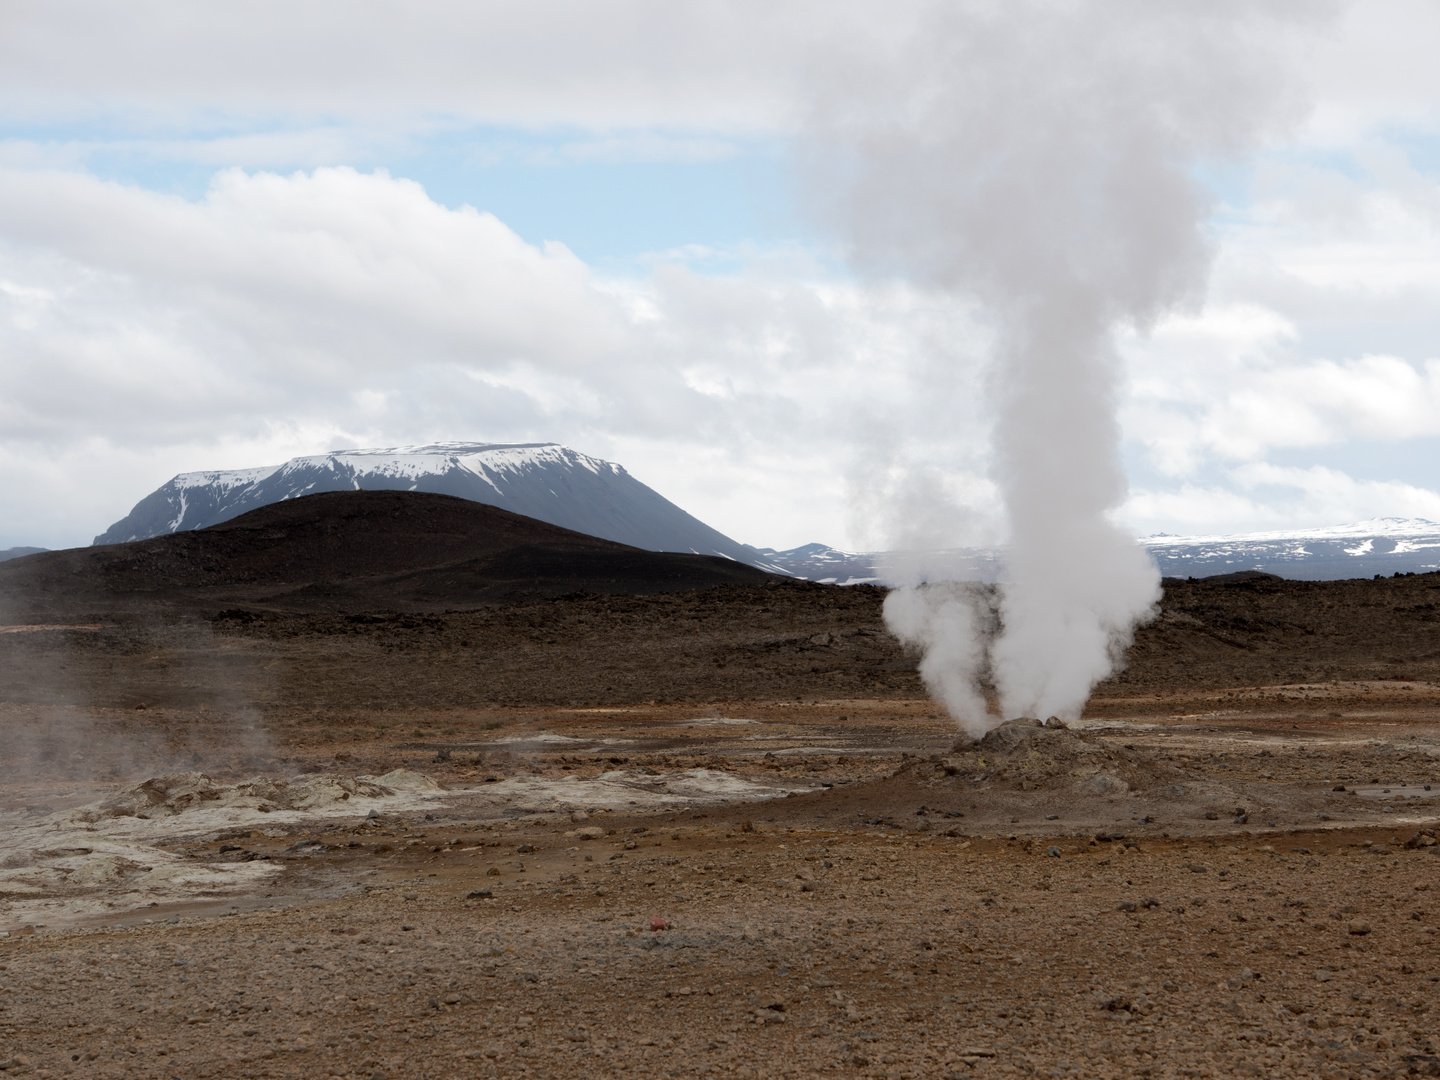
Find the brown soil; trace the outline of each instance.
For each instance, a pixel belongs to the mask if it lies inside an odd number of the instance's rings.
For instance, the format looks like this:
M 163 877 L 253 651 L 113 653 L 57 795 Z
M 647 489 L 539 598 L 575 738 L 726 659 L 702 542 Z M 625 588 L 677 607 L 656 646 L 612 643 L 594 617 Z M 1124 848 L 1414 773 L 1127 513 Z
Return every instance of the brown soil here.
M 1098 689 L 1082 723 L 1067 728 L 1019 722 L 961 744 L 879 621 L 882 591 L 784 583 L 638 596 L 569 595 L 467 611 L 283 611 L 266 602 L 140 618 L 133 608 L 82 619 L 33 611 L 23 623 L 95 622 L 101 627 L 0 634 L 0 931 L 0 1062 L 7 1074 L 128 1077 L 1095 1076 L 1170 1077 L 1440 1075 L 1435 1023 L 1440 735 L 1440 645 L 1431 575 L 1363 582 L 1168 583 L 1162 619 L 1139 635 L 1126 672 Z M 114 827 L 156 856 L 90 862 Z M 27 845 L 64 824 L 96 839 Z M 187 873 L 236 880 L 230 888 L 184 887 Z M 426 793 L 408 779 L 418 772 L 447 790 Z

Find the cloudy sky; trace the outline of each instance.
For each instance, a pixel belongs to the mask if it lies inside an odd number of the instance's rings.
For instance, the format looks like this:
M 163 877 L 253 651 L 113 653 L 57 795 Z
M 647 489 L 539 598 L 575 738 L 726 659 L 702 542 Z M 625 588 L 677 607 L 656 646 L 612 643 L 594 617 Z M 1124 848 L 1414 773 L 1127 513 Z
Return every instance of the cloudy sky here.
M 591 2 L 111 4 L 20 0 L 0 15 L 0 546 L 83 544 L 177 471 L 270 464 L 326 449 L 446 440 L 558 441 L 615 461 L 718 529 L 753 545 L 961 543 L 995 535 L 987 455 L 987 313 L 967 298 L 856 262 L 824 212 L 828 179 L 813 153 L 815 122 L 836 86 L 907 77 L 906 52 L 928 24 L 926 3 Z M 1307 15 L 1268 43 L 1287 106 L 1256 151 L 1197 164 L 1192 176 L 1208 195 L 1209 285 L 1203 300 L 1120 335 L 1125 377 L 1117 407 L 1130 492 L 1117 517 L 1137 534 L 1215 532 L 1333 523 L 1383 515 L 1440 517 L 1440 76 L 1440 7 L 1368 0 L 1352 6 L 1272 5 Z

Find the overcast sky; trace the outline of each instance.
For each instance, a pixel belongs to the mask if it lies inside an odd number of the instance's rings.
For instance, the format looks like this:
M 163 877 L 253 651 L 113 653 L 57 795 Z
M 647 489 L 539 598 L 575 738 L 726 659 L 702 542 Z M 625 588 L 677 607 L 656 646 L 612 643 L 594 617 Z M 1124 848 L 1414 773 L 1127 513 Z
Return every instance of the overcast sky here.
M 915 282 L 854 270 L 814 209 L 826 180 L 802 165 L 817 98 L 851 71 L 882 70 L 924 23 L 924 3 L 643 2 L 106 4 L 9 2 L 0 13 L 0 546 L 84 544 L 177 471 L 270 464 L 327 449 L 447 440 L 555 441 L 613 460 L 722 532 L 754 545 L 890 546 L 925 506 L 929 542 L 986 538 L 986 312 Z M 1213 260 L 1204 305 L 1121 337 L 1127 375 L 1119 408 L 1130 493 L 1120 519 L 1138 534 L 1235 531 L 1342 522 L 1383 515 L 1440 517 L 1440 295 L 1440 6 L 1365 0 L 1273 43 L 1291 117 L 1255 156 L 1206 164 Z

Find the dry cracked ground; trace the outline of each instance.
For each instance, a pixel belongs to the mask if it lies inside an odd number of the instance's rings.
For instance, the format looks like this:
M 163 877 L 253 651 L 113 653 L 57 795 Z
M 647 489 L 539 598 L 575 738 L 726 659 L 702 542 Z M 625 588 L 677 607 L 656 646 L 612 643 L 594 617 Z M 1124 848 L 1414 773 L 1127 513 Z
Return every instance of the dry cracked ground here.
M 604 700 L 575 701 L 586 670 L 572 637 L 542 629 L 514 646 L 489 698 L 445 680 L 450 648 L 404 640 L 390 651 L 288 625 L 205 637 L 186 655 L 175 627 L 137 647 L 132 638 L 5 647 L 0 865 L 0 1067 L 8 1077 L 532 1077 L 1348 1077 L 1438 1075 L 1440 687 L 1428 680 L 1423 641 L 1397 680 L 1383 655 L 1348 661 L 1332 640 L 1322 670 L 1306 671 L 1301 647 L 1268 678 L 1256 658 L 1290 632 L 1266 622 L 1260 647 L 1210 635 L 1204 679 L 1169 659 L 1102 688 L 1074 729 L 1012 724 L 981 747 L 964 746 L 879 635 L 860 635 L 873 676 L 823 669 L 875 616 L 827 611 L 786 631 L 790 645 L 698 649 L 690 684 L 678 660 L 658 675 L 668 702 L 612 701 L 645 667 L 633 657 L 595 687 Z M 795 671 L 717 701 L 716 671 L 789 663 Z M 537 700 L 547 643 L 558 651 L 563 701 Z M 38 693 L 62 669 L 85 694 Z M 1231 647 L 1246 675 L 1216 666 Z M 224 687 L 201 694 L 223 660 Z M 1173 618 L 1156 633 L 1189 632 Z

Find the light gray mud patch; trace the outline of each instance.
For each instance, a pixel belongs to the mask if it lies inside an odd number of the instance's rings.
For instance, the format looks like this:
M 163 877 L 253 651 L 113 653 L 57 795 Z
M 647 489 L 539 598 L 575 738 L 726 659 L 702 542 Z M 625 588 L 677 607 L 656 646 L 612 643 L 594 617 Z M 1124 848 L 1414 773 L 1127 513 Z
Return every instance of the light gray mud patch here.
M 246 861 L 184 850 L 240 837 L 284 837 L 370 821 L 372 812 L 391 820 L 400 815 L 464 816 L 478 822 L 503 820 L 517 813 L 540 814 L 585 810 L 663 810 L 735 800 L 765 800 L 814 789 L 811 784 L 752 781 L 716 770 L 697 768 L 656 774 L 616 769 L 593 778 L 521 776 L 467 790 L 445 790 L 430 777 L 404 768 L 379 776 L 309 775 L 283 781 L 262 777 L 224 786 L 199 773 L 171 774 L 125 788 L 88 805 L 48 814 L 0 813 L 0 932 L 37 924 L 57 926 L 112 916 L 129 918 L 149 907 L 198 909 L 266 892 L 287 864 L 261 857 Z M 303 857 L 307 840 L 289 850 Z

